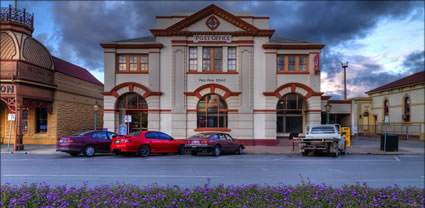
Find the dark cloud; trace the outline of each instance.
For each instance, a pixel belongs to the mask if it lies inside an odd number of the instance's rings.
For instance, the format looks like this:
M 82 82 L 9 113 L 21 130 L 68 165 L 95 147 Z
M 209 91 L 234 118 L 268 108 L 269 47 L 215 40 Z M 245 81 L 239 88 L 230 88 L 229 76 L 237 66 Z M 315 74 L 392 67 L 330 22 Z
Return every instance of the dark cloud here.
M 403 70 L 404 70 L 408 72 L 413 73 L 425 70 L 424 66 L 425 64 L 425 52 L 423 51 L 415 51 L 406 56 L 402 64 Z

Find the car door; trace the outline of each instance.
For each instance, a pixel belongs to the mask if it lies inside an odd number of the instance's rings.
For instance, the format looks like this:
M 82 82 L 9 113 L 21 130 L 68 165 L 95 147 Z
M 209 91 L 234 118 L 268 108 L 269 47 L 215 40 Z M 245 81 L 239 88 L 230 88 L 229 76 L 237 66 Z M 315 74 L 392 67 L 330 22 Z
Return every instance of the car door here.
M 97 134 L 96 143 L 97 151 L 100 152 L 107 152 L 111 151 L 109 149 L 111 141 L 111 140 L 108 139 L 108 136 L 106 132 L 102 131 L 98 131 Z
M 239 146 L 239 144 L 228 134 L 224 134 L 227 140 L 229 147 L 229 151 L 232 151 L 233 152 L 238 150 Z
M 162 152 L 163 151 L 161 147 L 162 142 L 159 138 L 158 132 L 156 132 L 150 131 L 152 132 L 147 132 L 145 135 L 146 140 L 147 138 L 147 143 L 149 144 L 152 153 L 158 152 Z
M 223 152 L 227 152 L 230 151 L 229 143 L 228 143 L 227 139 L 224 134 L 221 133 L 217 136 L 219 136 L 219 142 L 221 146 L 221 148 Z
M 175 141 L 168 135 L 162 132 L 158 132 L 158 135 L 162 143 L 161 142 L 161 146 L 164 152 L 176 152 Z

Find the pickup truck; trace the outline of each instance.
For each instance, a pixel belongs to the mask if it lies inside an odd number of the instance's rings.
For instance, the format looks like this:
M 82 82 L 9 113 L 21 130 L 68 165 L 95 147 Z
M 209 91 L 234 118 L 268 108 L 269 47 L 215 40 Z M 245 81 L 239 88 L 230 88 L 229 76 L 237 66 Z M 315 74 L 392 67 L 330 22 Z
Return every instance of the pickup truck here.
M 337 158 L 340 154 L 344 155 L 346 152 L 346 148 L 345 139 L 341 136 L 340 129 L 340 125 L 334 124 L 325 124 L 327 125 L 319 124 L 315 124 L 311 125 L 306 125 L 306 134 L 305 138 L 294 138 L 294 140 L 298 140 L 299 144 L 300 150 L 303 156 L 307 156 L 310 152 L 315 153 L 326 153 L 331 154 Z

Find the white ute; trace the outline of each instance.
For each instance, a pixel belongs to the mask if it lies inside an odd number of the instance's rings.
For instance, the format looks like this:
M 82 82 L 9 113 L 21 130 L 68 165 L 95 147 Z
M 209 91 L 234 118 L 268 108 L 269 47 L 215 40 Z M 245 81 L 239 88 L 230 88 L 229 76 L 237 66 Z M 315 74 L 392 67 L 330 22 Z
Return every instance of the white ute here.
M 299 141 L 300 150 L 303 156 L 307 156 L 310 152 L 314 153 L 318 153 L 320 152 L 332 154 L 337 157 L 341 154 L 345 154 L 346 152 L 345 138 L 342 137 L 340 131 L 340 125 L 336 124 L 324 124 L 326 125 L 318 124 L 315 124 L 306 126 L 306 134 L 305 138 L 293 138 Z

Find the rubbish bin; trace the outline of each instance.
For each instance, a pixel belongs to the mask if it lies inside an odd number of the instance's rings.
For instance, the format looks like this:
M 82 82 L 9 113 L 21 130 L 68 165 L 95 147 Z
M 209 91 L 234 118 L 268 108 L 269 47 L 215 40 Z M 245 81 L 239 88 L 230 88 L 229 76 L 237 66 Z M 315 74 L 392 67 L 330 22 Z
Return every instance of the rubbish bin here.
M 384 148 L 386 152 L 392 151 L 396 151 L 398 152 L 399 139 L 397 135 L 391 134 L 387 134 L 386 141 L 385 143 L 385 134 L 383 134 L 382 136 L 381 134 L 381 139 L 380 150 L 383 151 L 384 151 Z M 384 146 L 384 142 L 385 144 L 385 149 Z

